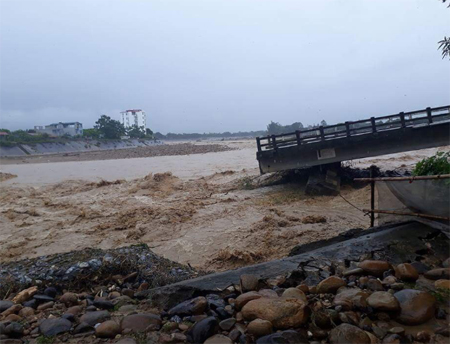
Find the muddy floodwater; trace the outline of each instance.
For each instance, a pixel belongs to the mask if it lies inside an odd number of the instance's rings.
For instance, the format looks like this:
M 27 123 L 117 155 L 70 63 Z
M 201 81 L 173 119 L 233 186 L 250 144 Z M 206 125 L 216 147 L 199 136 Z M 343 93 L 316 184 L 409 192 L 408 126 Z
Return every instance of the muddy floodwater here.
M 285 256 L 295 245 L 332 237 L 351 228 L 368 228 L 369 218 L 338 196 L 307 197 L 301 184 L 270 185 L 264 181 L 271 176 L 259 176 L 254 141 L 221 142 L 235 150 L 176 156 L 165 156 L 103 160 L 8 164 L 2 164 L 0 171 L 13 177 L 3 178 L 0 185 L 0 260 L 5 261 L 90 247 L 111 248 L 144 242 L 155 252 L 169 259 L 207 269 L 223 270 Z M 410 168 L 419 160 L 435 153 L 437 148 L 360 160 L 352 162 L 353 166 L 368 166 L 374 163 L 383 169 Z M 356 189 L 345 184 L 340 192 L 346 199 L 362 208 L 369 206 L 370 193 L 368 187 Z

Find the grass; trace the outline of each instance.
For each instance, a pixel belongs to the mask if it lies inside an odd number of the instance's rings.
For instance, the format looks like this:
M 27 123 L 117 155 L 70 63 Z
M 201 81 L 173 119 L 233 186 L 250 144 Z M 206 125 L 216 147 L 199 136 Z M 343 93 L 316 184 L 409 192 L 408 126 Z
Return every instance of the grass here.
M 53 344 L 55 340 L 55 337 L 50 337 L 40 336 L 36 338 L 36 343 L 39 344 Z

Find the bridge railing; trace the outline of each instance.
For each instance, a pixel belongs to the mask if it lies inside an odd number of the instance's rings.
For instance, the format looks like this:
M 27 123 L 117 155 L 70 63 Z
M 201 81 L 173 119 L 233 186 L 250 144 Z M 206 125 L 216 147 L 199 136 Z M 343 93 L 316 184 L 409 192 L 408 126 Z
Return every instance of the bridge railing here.
M 258 151 L 276 150 L 286 147 L 300 145 L 341 138 L 372 134 L 382 131 L 391 130 L 396 130 L 407 127 L 426 125 L 450 119 L 450 105 L 441 107 L 427 108 L 422 110 L 407 112 L 402 112 L 397 114 L 377 117 L 372 117 L 367 119 L 342 123 L 336 125 L 322 126 L 310 129 L 300 130 L 293 132 L 256 138 Z

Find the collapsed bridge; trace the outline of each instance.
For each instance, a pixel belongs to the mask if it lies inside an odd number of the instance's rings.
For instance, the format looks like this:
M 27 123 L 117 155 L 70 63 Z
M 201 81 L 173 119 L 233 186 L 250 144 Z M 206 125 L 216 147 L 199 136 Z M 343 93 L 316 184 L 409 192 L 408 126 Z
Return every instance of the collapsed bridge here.
M 261 173 L 264 173 L 326 165 L 348 160 L 370 157 L 401 152 L 450 145 L 450 105 L 446 106 L 437 107 L 385 116 L 377 117 L 327 126 L 322 126 L 313 129 L 299 130 L 295 132 L 256 138 L 258 150 L 257 157 Z

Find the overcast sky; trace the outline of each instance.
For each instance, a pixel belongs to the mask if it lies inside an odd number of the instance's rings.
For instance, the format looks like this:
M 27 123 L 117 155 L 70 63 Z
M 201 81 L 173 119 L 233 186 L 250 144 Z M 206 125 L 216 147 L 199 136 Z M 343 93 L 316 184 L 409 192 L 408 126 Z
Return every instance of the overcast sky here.
M 302 0 L 74 0 L 0 0 L 0 127 L 24 129 L 59 121 L 81 121 L 86 129 L 103 113 L 119 120 L 119 111 L 131 108 L 143 108 L 148 116 L 148 126 L 156 132 L 215 132 L 264 129 L 271 119 L 286 125 L 298 121 L 306 124 L 318 123 L 323 118 L 329 123 L 450 104 L 450 61 L 441 59 L 436 42 L 450 35 L 450 9 L 438 0 L 338 0 L 334 1 Z

